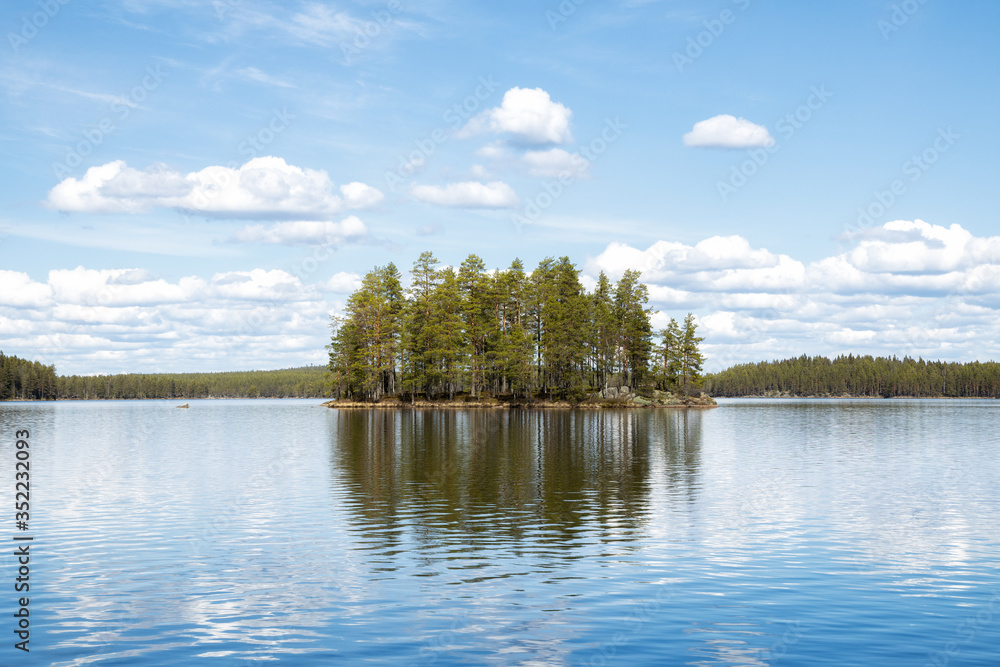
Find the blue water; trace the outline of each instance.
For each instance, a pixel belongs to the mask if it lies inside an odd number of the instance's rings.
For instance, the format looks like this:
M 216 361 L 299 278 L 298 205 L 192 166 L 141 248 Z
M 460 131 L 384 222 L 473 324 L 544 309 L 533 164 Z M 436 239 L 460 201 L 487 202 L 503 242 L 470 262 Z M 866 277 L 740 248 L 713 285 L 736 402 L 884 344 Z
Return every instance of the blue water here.
M 339 412 L 309 400 L 205 401 L 179 411 L 175 401 L 0 403 L 0 502 L 9 512 L 0 539 L 31 534 L 30 655 L 16 650 L 13 546 L 2 558 L 0 665 L 261 665 L 273 662 L 303 665 L 1000 665 L 1000 403 L 987 401 L 727 400 L 716 410 Z M 31 430 L 31 522 L 26 534 L 13 527 L 14 429 Z

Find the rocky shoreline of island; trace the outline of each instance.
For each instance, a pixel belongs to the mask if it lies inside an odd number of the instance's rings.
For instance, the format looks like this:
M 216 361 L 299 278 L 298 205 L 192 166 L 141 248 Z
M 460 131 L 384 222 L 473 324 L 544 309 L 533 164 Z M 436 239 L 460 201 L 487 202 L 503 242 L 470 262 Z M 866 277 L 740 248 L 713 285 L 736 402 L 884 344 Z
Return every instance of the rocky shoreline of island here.
M 408 396 L 394 395 L 384 397 L 377 401 L 360 401 L 348 399 L 336 399 L 322 403 L 325 407 L 341 409 L 402 409 L 406 408 L 461 409 L 611 409 L 634 408 L 713 408 L 719 406 L 713 398 L 703 393 L 687 396 L 654 390 L 649 396 L 634 394 L 624 387 L 616 391 L 605 390 L 578 401 L 485 396 L 473 397 L 465 394 L 451 398 L 428 398 L 421 396 Z

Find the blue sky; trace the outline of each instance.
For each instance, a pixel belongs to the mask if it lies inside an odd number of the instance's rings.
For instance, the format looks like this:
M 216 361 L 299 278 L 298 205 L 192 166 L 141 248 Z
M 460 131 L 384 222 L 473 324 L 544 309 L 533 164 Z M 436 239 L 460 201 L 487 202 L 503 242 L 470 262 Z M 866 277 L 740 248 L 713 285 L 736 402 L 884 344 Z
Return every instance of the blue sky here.
M 423 249 L 454 265 L 472 251 L 501 269 L 519 256 L 529 268 L 547 256 L 571 256 L 588 284 L 599 271 L 643 270 L 658 318 L 698 314 L 711 370 L 739 362 L 803 354 L 874 353 L 963 360 L 997 358 L 1000 254 L 996 209 L 988 195 L 996 175 L 1000 6 L 987 0 L 811 3 L 761 0 L 464 3 L 135 0 L 100 2 L 45 0 L 6 7 L 0 48 L 0 350 L 55 364 L 61 373 L 252 369 L 324 363 L 329 319 L 365 271 L 392 260 L 405 272 Z

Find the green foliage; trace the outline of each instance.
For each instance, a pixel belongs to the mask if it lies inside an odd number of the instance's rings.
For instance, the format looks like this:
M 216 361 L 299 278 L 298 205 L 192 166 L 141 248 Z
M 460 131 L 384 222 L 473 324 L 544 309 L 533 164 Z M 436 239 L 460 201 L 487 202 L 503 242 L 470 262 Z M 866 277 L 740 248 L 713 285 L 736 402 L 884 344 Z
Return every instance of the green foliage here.
M 825 357 L 804 356 L 778 361 L 738 365 L 705 378 L 705 389 L 714 396 L 753 396 L 779 393 L 800 396 L 825 396 L 892 397 L 899 396 L 1000 398 L 1000 364 L 993 362 L 954 363 L 910 358 L 859 356 L 839 356 L 832 361 Z
M 207 373 L 131 374 L 84 376 L 61 376 L 57 378 L 58 399 L 175 399 L 198 398 L 319 398 L 327 395 L 329 382 L 324 368 L 319 365 L 281 370 Z
M 54 400 L 57 395 L 57 378 L 54 366 L 46 366 L 36 361 L 29 361 L 13 356 L 6 356 L 0 350 L 0 400 Z
M 644 385 L 647 378 L 652 350 L 652 333 L 649 318 L 650 310 L 646 308 L 648 293 L 646 286 L 639 282 L 640 272 L 632 270 L 626 270 L 615 288 L 612 311 L 614 315 L 619 364 L 628 386 L 639 387 Z
M 376 400 L 383 395 L 394 391 L 396 383 L 395 361 L 399 340 L 403 300 L 398 269 L 391 263 L 384 267 L 378 267 L 363 278 L 361 288 L 349 297 L 343 317 L 333 318 L 334 337 L 328 367 L 331 373 L 333 385 L 341 391 L 348 390 L 369 399 Z
M 693 314 L 689 313 L 685 318 L 683 328 L 680 333 L 679 346 L 680 378 L 682 391 L 686 394 L 696 393 L 701 385 L 701 375 L 704 358 L 700 351 L 699 345 L 704 339 L 696 335 L 697 324 L 695 322 Z
M 395 309 L 388 306 L 392 298 L 379 292 L 392 282 L 378 279 L 385 269 L 377 268 L 367 275 L 360 289 L 349 298 L 344 314 L 334 322 L 329 365 L 335 396 L 377 401 L 385 393 L 432 397 L 467 393 L 471 399 L 490 394 L 529 398 L 533 396 L 577 400 L 606 386 L 627 386 L 634 390 L 652 388 L 654 384 L 679 386 L 680 361 L 666 364 L 673 376 L 668 380 L 654 359 L 647 290 L 638 271 L 628 270 L 615 285 L 602 273 L 593 294 L 588 294 L 579 280 L 579 272 L 568 257 L 547 258 L 528 276 L 516 258 L 506 270 L 487 271 L 483 259 L 470 254 L 457 270 L 438 268 L 439 261 L 429 252 L 422 253 L 412 267 L 410 288 Z M 692 327 L 688 341 L 686 384 L 696 386 L 701 361 Z M 371 313 L 387 313 L 385 324 L 375 327 L 378 316 Z M 681 355 L 680 332 L 676 348 L 670 355 Z
M 682 341 L 682 332 L 676 320 L 671 318 L 667 327 L 658 333 L 661 340 L 661 345 L 658 350 L 659 358 L 656 374 L 657 382 L 664 391 L 676 391 L 680 389 L 681 385 L 682 357 L 681 347 Z

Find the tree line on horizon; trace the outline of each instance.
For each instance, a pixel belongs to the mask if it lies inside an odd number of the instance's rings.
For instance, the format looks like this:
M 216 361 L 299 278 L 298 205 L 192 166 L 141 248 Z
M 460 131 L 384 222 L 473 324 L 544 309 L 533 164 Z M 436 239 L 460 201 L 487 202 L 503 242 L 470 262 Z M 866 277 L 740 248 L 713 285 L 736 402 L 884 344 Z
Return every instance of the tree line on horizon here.
M 261 398 L 325 398 L 328 391 L 327 370 L 320 365 L 269 371 L 248 371 L 205 373 L 118 374 L 86 376 L 58 376 L 54 367 L 5 355 L 0 351 L 0 400 L 113 399 Z
M 653 334 L 647 290 L 638 271 L 628 270 L 613 284 L 602 271 L 592 292 L 585 291 L 576 268 L 567 257 L 545 259 L 529 274 L 518 258 L 505 270 L 487 271 L 482 259 L 471 253 L 459 267 L 441 266 L 431 252 L 423 252 L 413 264 L 409 289 L 404 290 L 400 272 L 392 263 L 375 268 L 364 276 L 360 287 L 350 295 L 342 314 L 333 317 L 329 361 L 333 396 L 374 402 L 388 395 L 454 398 L 460 392 L 475 398 L 485 395 L 579 400 L 608 386 L 627 387 L 633 391 L 697 391 L 703 362 L 693 314 Z
M 1000 362 L 974 362 L 962 363 L 891 357 L 857 356 L 850 354 L 830 359 L 822 356 L 810 357 L 806 355 L 790 359 L 736 365 L 718 373 L 707 376 L 704 383 L 706 391 L 717 397 L 756 396 L 782 394 L 797 396 L 924 397 L 1000 398 Z
M 54 365 L 45 365 L 39 362 L 22 359 L 15 356 L 7 356 L 0 350 L 0 400 L 51 400 L 57 397 L 57 378 Z

